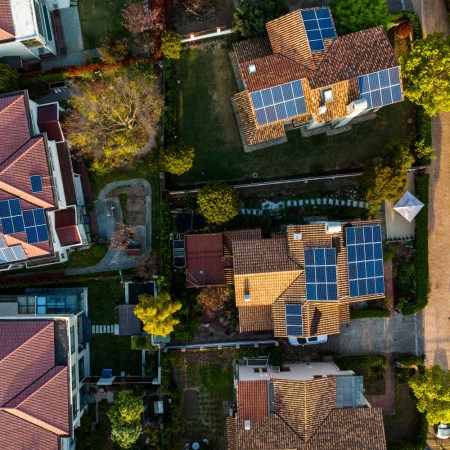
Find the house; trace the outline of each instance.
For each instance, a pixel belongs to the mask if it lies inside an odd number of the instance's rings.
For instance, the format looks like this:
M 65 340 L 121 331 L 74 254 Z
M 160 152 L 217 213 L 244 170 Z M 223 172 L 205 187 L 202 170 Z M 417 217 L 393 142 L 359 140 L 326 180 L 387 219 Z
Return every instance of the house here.
M 285 232 L 264 238 L 260 229 L 222 232 L 222 253 L 218 254 L 218 246 L 210 235 L 196 235 L 198 242 L 204 237 L 204 245 L 197 244 L 192 254 L 187 243 L 187 285 L 193 287 L 216 284 L 216 278 L 210 275 L 211 268 L 221 265 L 223 276 L 222 283 L 233 282 L 236 305 L 238 309 L 240 332 L 274 331 L 274 337 L 313 337 L 340 333 L 340 325 L 350 321 L 350 303 L 384 298 L 384 275 L 381 227 L 379 221 L 355 221 L 347 223 L 331 222 L 320 222 L 303 225 L 288 225 Z M 200 279 L 200 271 L 207 277 Z M 214 281 L 209 284 L 204 281 Z
M 382 26 L 372 28 L 338 37 L 329 8 L 322 7 L 293 11 L 266 24 L 268 37 L 248 39 L 234 44 L 234 57 L 238 71 L 238 82 L 244 90 L 234 96 L 234 107 L 244 146 L 248 151 L 286 141 L 286 128 L 301 127 L 310 130 L 328 125 L 334 128 L 343 127 L 356 117 L 378 109 L 383 106 L 402 101 L 403 95 L 400 65 Z
M 59 122 L 60 107 L 57 103 L 38 105 L 29 99 L 27 91 L 0 95 L 0 137 L 2 144 L 0 151 L 0 270 L 8 270 L 25 266 L 28 267 L 51 263 L 67 261 L 67 251 L 86 245 L 89 239 L 89 230 L 85 219 L 86 213 L 80 177 L 74 173 L 68 145 L 64 138 Z
M 61 25 L 59 9 L 70 7 L 70 0 L 0 0 L 0 57 L 6 62 L 20 69 L 24 63 L 35 62 L 65 52 L 64 34 Z
M 31 329 L 36 331 L 39 351 L 34 357 L 34 344 L 18 356 L 28 358 L 28 362 L 22 366 L 18 366 L 18 373 L 25 373 L 35 365 L 39 365 L 41 352 L 49 352 L 58 365 L 64 366 L 64 376 L 67 381 L 67 398 L 64 404 L 66 409 L 70 408 L 69 422 L 70 428 L 69 436 L 73 437 L 73 430 L 79 426 L 81 418 L 87 408 L 88 391 L 84 380 L 90 373 L 90 357 L 91 323 L 88 317 L 88 288 L 33 288 L 25 289 L 23 294 L 0 295 L 0 342 L 8 344 L 8 339 L 15 340 L 15 333 L 1 335 L 3 326 L 7 330 L 13 329 L 24 330 Z M 43 324 L 44 335 L 49 335 L 41 341 L 40 334 L 41 326 L 34 327 L 36 323 Z M 8 374 L 8 370 L 2 371 L 0 359 L 0 373 Z M 27 338 L 34 342 L 34 333 Z M 47 400 L 41 397 L 39 401 L 45 404 Z M 40 378 L 38 377 L 30 381 L 30 385 Z M 18 345 L 27 346 L 26 341 Z M 6 446 L 0 445 L 0 448 L 11 448 Z M 19 330 L 18 340 L 22 334 Z M 19 449 L 29 447 L 25 445 Z M 0 436 L 2 434 L 0 424 Z M 11 376 L 15 376 L 12 371 Z
M 332 362 L 294 363 L 281 367 L 272 367 L 267 360 L 247 358 L 243 364 L 238 365 L 235 377 L 236 410 L 232 417 L 227 418 L 227 432 L 228 450 L 268 450 L 275 449 L 318 450 L 331 449 L 386 450 L 386 445 L 381 408 L 372 408 L 364 397 L 362 377 L 354 375 L 353 371 L 340 371 Z

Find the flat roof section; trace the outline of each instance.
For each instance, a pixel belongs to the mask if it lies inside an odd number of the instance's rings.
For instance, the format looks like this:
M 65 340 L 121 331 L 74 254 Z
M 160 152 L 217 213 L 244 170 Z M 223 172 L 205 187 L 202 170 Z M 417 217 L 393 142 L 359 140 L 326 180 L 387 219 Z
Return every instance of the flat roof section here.
M 187 287 L 195 287 L 219 285 L 226 285 L 224 270 L 223 251 L 223 240 L 222 233 L 209 234 L 185 235 L 186 269 Z

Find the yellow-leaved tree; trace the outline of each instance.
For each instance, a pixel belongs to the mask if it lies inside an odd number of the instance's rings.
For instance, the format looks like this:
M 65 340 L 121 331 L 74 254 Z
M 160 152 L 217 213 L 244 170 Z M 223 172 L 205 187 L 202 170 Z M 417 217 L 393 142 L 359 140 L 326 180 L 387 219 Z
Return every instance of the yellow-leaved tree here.
M 178 324 L 179 320 L 174 317 L 173 314 L 180 310 L 182 306 L 181 302 L 172 301 L 169 293 L 160 293 L 158 297 L 156 298 L 148 294 L 143 294 L 139 296 L 139 302 L 134 311 L 135 315 L 144 323 L 144 331 L 150 334 L 161 336 L 166 336 L 174 331 L 174 326 Z

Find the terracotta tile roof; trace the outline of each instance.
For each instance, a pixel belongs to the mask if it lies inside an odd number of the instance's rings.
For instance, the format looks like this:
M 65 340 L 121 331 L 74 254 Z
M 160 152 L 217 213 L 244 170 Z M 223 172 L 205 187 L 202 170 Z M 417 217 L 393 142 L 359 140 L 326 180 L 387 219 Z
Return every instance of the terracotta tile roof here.
M 41 133 L 46 132 L 49 140 L 53 140 L 57 142 L 63 141 L 64 137 L 62 131 L 59 121 L 58 105 L 55 103 L 47 105 L 39 106 L 37 109 L 38 113 L 37 116 L 37 121 L 39 129 Z
M 301 123 L 308 123 L 313 113 L 318 123 L 325 123 L 347 116 L 346 105 L 360 98 L 357 80 L 359 76 L 393 67 L 398 67 L 399 63 L 383 27 L 376 27 L 332 39 L 324 39 L 325 50 L 311 52 L 299 9 L 265 24 L 273 53 L 268 52 L 267 41 L 260 39 L 242 41 L 234 45 L 235 52 L 239 65 L 239 70 L 246 89 L 234 96 L 238 113 L 238 124 L 242 128 L 248 145 L 254 145 L 285 136 L 284 120 L 259 127 L 256 121 L 249 93 L 296 80 L 301 79 L 308 113 L 289 119 Z M 322 114 L 318 113 L 319 106 L 323 104 L 320 90 L 327 87 L 333 89 L 333 100 L 326 102 L 327 110 Z M 254 65 L 256 69 L 254 73 L 249 73 L 249 65 Z
M 73 206 L 78 204 L 75 190 L 73 169 L 69 151 L 67 144 L 65 142 L 56 144 L 58 156 L 60 171 L 63 183 L 65 197 L 67 206 Z
M 272 307 L 269 305 L 261 305 L 253 306 L 241 305 L 239 308 L 239 329 L 241 333 L 250 332 L 254 332 L 271 330 L 273 328 Z
M 64 210 L 59 210 L 55 212 L 55 228 L 61 245 L 66 246 L 78 244 L 81 244 L 82 240 L 76 223 L 76 212 L 75 208 L 68 208 Z
M 0 41 L 9 40 L 14 39 L 15 35 L 14 26 L 14 22 L 11 9 L 11 0 L 0 0 Z
M 275 408 L 272 414 L 265 415 L 263 411 L 267 408 L 267 391 L 269 381 L 239 381 L 237 389 L 237 411 L 235 416 L 227 420 L 228 450 L 269 450 L 273 449 L 324 450 L 352 449 L 365 450 L 385 450 L 386 446 L 381 408 L 352 408 L 340 409 L 336 408 L 336 377 L 325 377 L 307 381 L 279 379 L 272 373 L 273 392 Z M 245 430 L 244 421 L 250 419 L 250 430 Z
M 0 448 L 15 450 L 33 448 L 40 450 L 55 450 L 59 448 L 58 437 L 70 435 L 70 414 L 68 369 L 64 366 L 55 366 L 55 336 L 54 323 L 50 321 L 12 321 L 0 321 L 0 371 L 1 375 L 0 380 Z
M 210 285 L 220 285 L 225 284 L 225 280 L 223 256 L 223 242 L 222 233 L 214 234 L 185 235 L 186 271 L 188 286 L 194 287 Z

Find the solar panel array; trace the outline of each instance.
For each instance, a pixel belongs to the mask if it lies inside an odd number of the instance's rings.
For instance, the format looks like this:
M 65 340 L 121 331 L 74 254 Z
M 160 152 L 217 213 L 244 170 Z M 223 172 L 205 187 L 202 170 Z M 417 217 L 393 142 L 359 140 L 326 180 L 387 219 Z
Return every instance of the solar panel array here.
M 335 248 L 306 248 L 304 251 L 306 287 L 306 296 L 307 300 L 338 300 L 336 262 L 336 252 Z
M 44 209 L 40 208 L 32 210 L 22 211 L 19 199 L 8 200 L 0 201 L 0 220 L 2 227 L 2 231 L 4 235 L 8 235 L 26 231 L 27 241 L 30 244 L 47 241 L 49 240 L 45 214 Z
M 384 294 L 384 282 L 383 259 L 381 230 L 381 226 L 366 226 L 348 227 L 345 229 L 346 235 L 347 253 L 349 280 L 349 289 L 350 297 L 356 297 L 379 294 Z
M 26 255 L 21 245 L 17 245 L 8 247 L 2 235 L 0 235 L 0 264 L 8 262 L 14 262 L 14 261 L 26 259 Z
M 292 82 L 287 83 L 251 93 L 251 97 L 258 125 L 260 126 L 287 119 L 306 113 L 307 111 L 302 85 L 300 79 Z
M 367 109 L 377 108 L 383 106 L 402 101 L 402 92 L 400 82 L 399 67 L 395 67 L 390 69 L 386 69 L 381 71 L 358 77 L 358 84 L 360 93 L 362 98 L 366 99 L 368 105 Z
M 336 38 L 336 34 L 334 28 L 329 9 L 327 8 L 318 8 L 320 9 L 306 10 L 301 11 L 302 17 L 311 51 L 319 51 L 325 49 L 324 43 L 324 39 Z
M 30 176 L 30 180 L 32 191 L 33 193 L 42 192 L 43 192 L 42 179 L 40 175 L 32 175 L 34 176 Z
M 301 336 L 303 333 L 302 310 L 302 305 L 298 304 L 286 304 L 285 309 L 286 307 L 286 330 L 287 336 Z

